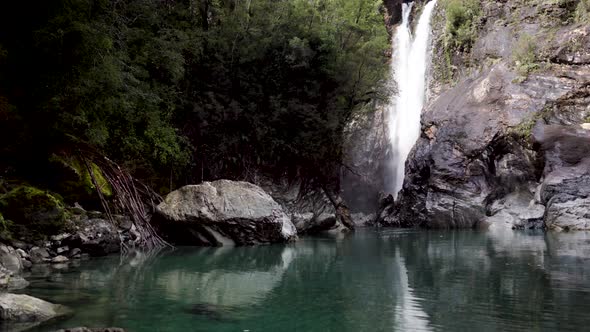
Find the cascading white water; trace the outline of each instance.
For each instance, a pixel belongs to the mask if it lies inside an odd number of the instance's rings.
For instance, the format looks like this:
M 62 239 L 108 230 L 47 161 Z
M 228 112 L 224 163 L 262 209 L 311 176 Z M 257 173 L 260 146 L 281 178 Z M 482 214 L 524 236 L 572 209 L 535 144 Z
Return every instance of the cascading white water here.
M 392 192 L 395 197 L 403 185 L 404 175 L 404 167 L 408 154 L 418 139 L 420 132 L 420 118 L 425 99 L 426 81 L 426 69 L 429 63 L 429 53 L 430 21 L 437 0 L 432 0 L 426 4 L 420 17 L 413 39 L 410 27 L 410 14 L 414 3 L 403 3 L 402 22 L 396 30 L 393 42 L 394 56 L 391 75 L 397 87 L 397 94 L 392 97 L 388 105 L 389 123 L 389 138 L 392 146 L 393 162 L 393 175 Z

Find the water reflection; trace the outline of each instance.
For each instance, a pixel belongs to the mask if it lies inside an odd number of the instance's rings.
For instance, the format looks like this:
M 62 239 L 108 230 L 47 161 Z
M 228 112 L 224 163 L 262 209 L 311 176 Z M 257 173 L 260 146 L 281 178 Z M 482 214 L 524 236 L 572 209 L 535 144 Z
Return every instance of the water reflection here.
M 590 326 L 590 317 L 586 314 L 590 309 L 590 234 L 583 233 L 463 232 L 439 231 L 361 230 L 352 236 L 338 239 L 327 237 L 305 238 L 293 245 L 244 248 L 186 248 L 149 257 L 138 255 L 122 259 L 114 257 L 84 263 L 79 267 L 51 274 L 37 272 L 31 279 L 32 286 L 27 293 L 77 308 L 76 315 L 68 320 L 56 323 L 52 328 L 79 325 L 105 326 L 119 325 L 134 331 L 414 331 L 477 330 L 481 331 L 562 330 L 580 330 Z
M 282 251 L 276 250 L 259 251 L 245 250 L 247 254 L 236 257 L 236 251 L 231 248 L 216 248 L 194 252 L 193 258 L 201 263 L 188 266 L 184 264 L 172 266 L 165 271 L 160 273 L 156 279 L 156 287 L 160 288 L 169 300 L 177 301 L 187 298 L 193 298 L 201 304 L 230 307 L 250 305 L 260 301 L 280 283 L 284 274 L 294 258 L 294 248 L 285 247 Z M 226 261 L 230 263 L 238 258 L 239 265 L 225 265 Z
M 408 272 L 403 259 L 397 252 L 396 257 L 396 261 L 399 267 L 399 282 L 393 284 L 395 293 L 399 288 L 399 296 L 402 299 L 400 304 L 396 305 L 395 315 L 394 319 L 397 327 L 405 331 L 429 331 L 433 330 L 429 326 L 428 315 L 424 312 L 419 303 L 420 299 L 414 295 L 414 290 L 409 285 Z

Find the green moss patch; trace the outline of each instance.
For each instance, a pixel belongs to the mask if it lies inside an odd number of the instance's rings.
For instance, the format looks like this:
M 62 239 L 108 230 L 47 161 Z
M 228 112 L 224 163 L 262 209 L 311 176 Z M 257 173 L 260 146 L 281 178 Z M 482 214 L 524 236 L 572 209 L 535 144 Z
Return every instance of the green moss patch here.
M 101 169 L 95 163 L 89 162 L 89 167 L 92 173 L 92 176 L 85 163 L 78 158 L 74 157 L 66 157 L 54 155 L 50 159 L 51 162 L 58 164 L 67 169 L 75 175 L 74 178 L 69 180 L 72 187 L 78 187 L 78 189 L 82 188 L 87 193 L 92 193 L 97 189 L 92 179 L 93 175 L 101 194 L 108 197 L 112 196 L 112 189 L 109 183 L 106 179 Z
M 31 239 L 41 239 L 47 236 L 62 232 L 66 227 L 67 214 L 62 202 L 52 194 L 30 186 L 20 186 L 0 197 L 0 211 L 3 215 L 2 219 L 9 219 L 11 223 L 3 223 L 3 226 L 13 235 L 18 238 Z
M 575 12 L 575 16 L 576 22 L 581 23 L 590 23 L 590 0 L 580 0 L 580 1 L 577 6 Z

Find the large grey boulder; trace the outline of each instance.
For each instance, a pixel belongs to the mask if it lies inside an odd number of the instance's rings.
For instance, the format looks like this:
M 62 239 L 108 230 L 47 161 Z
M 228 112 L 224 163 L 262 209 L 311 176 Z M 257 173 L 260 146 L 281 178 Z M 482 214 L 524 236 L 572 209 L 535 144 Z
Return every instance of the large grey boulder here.
M 154 219 L 161 230 L 172 242 L 186 244 L 211 246 L 232 245 L 250 245 L 266 243 L 286 242 L 296 238 L 296 230 L 290 219 L 276 201 L 261 188 L 251 183 L 225 180 L 218 180 L 213 182 L 207 182 L 197 185 L 188 185 L 170 193 L 157 208 L 157 214 Z
M 0 294 L 0 321 L 5 322 L 16 322 L 20 323 L 31 322 L 41 322 L 60 316 L 67 314 L 69 311 L 66 307 L 48 302 L 31 296 L 20 294 L 2 293 L 4 294 Z

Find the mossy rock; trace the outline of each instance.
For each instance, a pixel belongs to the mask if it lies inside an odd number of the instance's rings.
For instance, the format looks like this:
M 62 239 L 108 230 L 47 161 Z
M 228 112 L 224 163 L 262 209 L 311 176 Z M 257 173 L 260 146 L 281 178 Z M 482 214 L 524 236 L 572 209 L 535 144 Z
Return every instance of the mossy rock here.
M 11 222 L 5 224 L 9 231 L 17 238 L 32 239 L 42 239 L 48 236 L 60 233 L 66 228 L 67 213 L 62 202 L 52 194 L 30 186 L 20 186 L 0 197 L 0 211 L 4 218 L 11 220 Z
M 12 239 L 12 235 L 9 228 L 12 223 L 11 221 L 7 220 L 3 217 L 2 213 L 0 213 L 0 239 L 3 240 L 10 240 Z

